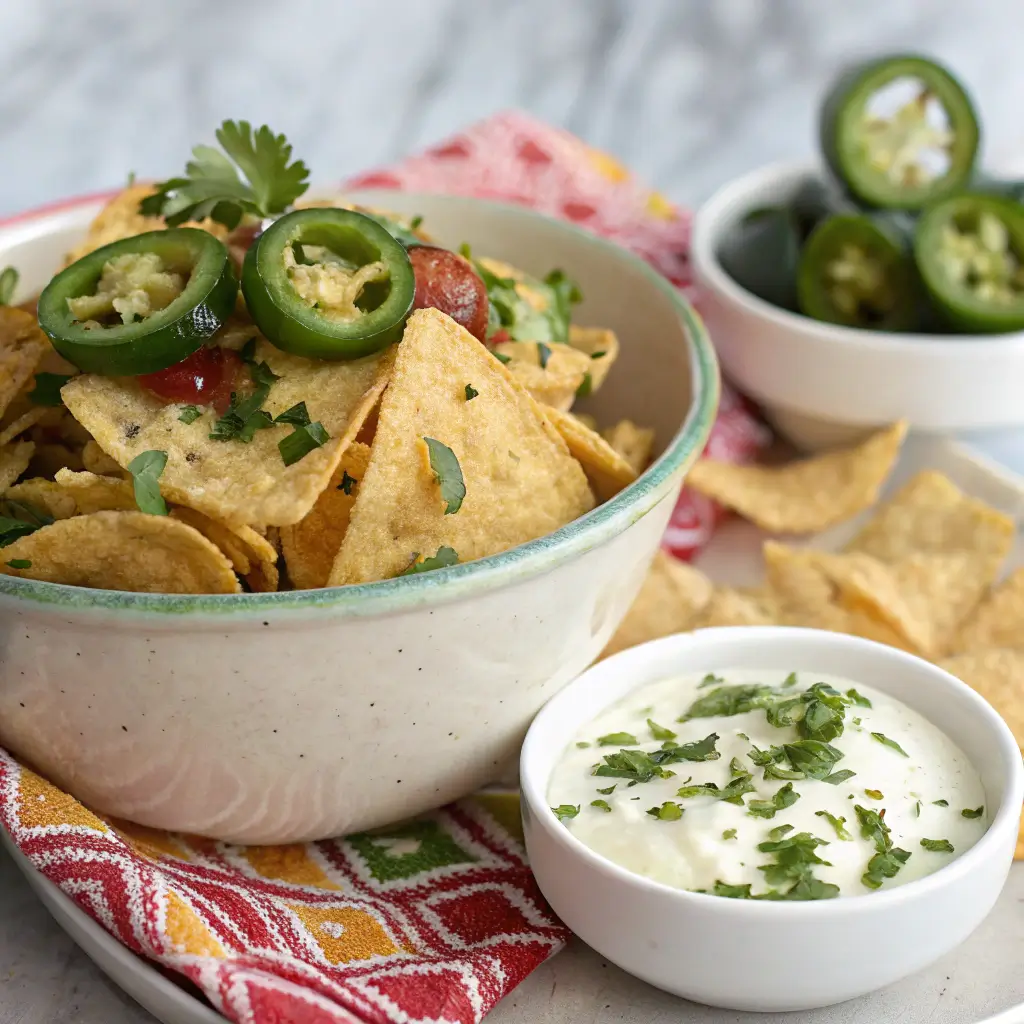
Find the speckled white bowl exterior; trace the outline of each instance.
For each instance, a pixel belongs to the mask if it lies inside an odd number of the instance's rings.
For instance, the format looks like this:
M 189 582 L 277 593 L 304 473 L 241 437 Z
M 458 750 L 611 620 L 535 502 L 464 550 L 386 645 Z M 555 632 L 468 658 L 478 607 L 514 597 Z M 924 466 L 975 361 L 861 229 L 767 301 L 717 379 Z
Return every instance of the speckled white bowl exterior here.
M 905 417 L 914 430 L 943 433 L 1024 426 L 1024 404 L 1020 396 L 1020 381 L 1024 379 L 1024 332 L 979 336 L 882 333 L 827 324 L 780 309 L 750 293 L 726 274 L 716 255 L 724 236 L 750 211 L 784 201 L 804 179 L 825 174 L 814 164 L 778 164 L 760 168 L 722 187 L 698 211 L 694 225 L 691 257 L 701 290 L 700 307 L 715 342 L 725 375 L 747 394 L 757 399 L 777 428 L 797 445 L 811 451 L 849 443 L 874 429 Z
M 547 699 L 587 666 L 604 645 L 629 606 L 659 542 L 686 470 L 700 454 L 712 424 L 718 397 L 717 365 L 702 324 L 671 286 L 638 259 L 572 227 L 517 208 L 458 198 L 364 193 L 356 201 L 423 215 L 439 241 L 454 245 L 469 240 L 475 249 L 540 273 L 560 265 L 580 281 L 585 297 L 578 321 L 614 327 L 622 341 L 622 355 L 607 383 L 586 406 L 608 423 L 626 415 L 656 427 L 661 456 L 641 478 L 611 501 L 555 533 L 490 559 L 432 573 L 368 585 L 317 591 L 198 597 L 131 594 L 58 586 L 0 575 L 0 743 L 96 810 L 147 825 L 247 843 L 278 843 L 318 838 L 383 825 L 459 797 L 494 778 L 515 754 L 532 717 Z M 18 266 L 25 296 L 44 284 L 101 204 L 95 197 L 25 215 L 0 226 L 0 263 Z

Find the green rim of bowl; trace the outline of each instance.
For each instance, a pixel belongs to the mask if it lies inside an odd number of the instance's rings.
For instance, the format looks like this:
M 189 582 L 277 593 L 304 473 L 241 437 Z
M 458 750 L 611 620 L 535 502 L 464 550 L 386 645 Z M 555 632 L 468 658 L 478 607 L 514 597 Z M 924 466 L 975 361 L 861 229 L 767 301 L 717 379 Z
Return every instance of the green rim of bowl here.
M 219 622 L 229 615 L 255 619 L 270 614 L 324 610 L 360 617 L 405 611 L 423 604 L 446 603 L 472 593 L 486 592 L 522 579 L 543 574 L 563 562 L 591 550 L 649 512 L 655 506 L 665 485 L 701 453 L 710 433 L 718 407 L 720 383 L 717 360 L 706 329 L 697 312 L 661 274 L 626 249 L 563 222 L 547 218 L 551 224 L 580 241 L 615 253 L 618 258 L 627 260 L 674 304 L 689 341 L 693 399 L 685 420 L 661 456 L 638 480 L 607 502 L 552 533 L 496 555 L 433 572 L 371 583 L 324 589 L 221 595 L 167 595 L 93 589 L 31 580 L 0 574 L 0 599 L 9 609 L 23 602 L 64 608 L 70 611 L 103 610 L 180 616 L 189 614 L 216 615 Z M 479 200 L 491 207 L 529 216 L 543 216 L 518 206 Z

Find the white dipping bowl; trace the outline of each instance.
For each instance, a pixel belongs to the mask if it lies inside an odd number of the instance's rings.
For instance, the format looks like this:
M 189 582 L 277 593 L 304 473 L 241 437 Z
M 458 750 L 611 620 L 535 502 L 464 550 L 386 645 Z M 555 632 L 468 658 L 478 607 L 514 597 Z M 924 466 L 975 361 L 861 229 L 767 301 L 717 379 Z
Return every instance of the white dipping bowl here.
M 809 164 L 776 164 L 756 170 L 724 186 L 703 204 L 696 215 L 692 239 L 692 260 L 701 295 L 698 303 L 716 346 L 725 376 L 762 405 L 768 418 L 790 440 L 807 451 L 847 444 L 880 426 L 907 418 L 912 429 L 928 432 L 954 432 L 1024 426 L 1024 405 L 1019 394 L 1024 376 L 1024 332 L 995 335 L 946 335 L 885 333 L 826 324 L 777 307 L 750 293 L 727 274 L 716 255 L 721 243 L 746 214 L 759 208 L 786 201 L 806 178 L 824 178 L 825 169 Z
M 542 891 L 556 913 L 583 941 L 626 971 L 666 991 L 709 1005 L 747 1011 L 789 1011 L 821 1007 L 868 993 L 922 969 L 966 939 L 991 910 L 1005 882 L 1013 857 L 1024 790 L 1024 769 L 1014 736 L 996 712 L 973 690 L 938 667 L 898 650 L 855 637 L 815 630 L 780 627 L 739 627 L 701 630 L 641 645 L 596 664 L 549 702 L 532 724 L 521 755 L 523 814 L 529 862 Z M 553 815 L 546 795 L 552 771 L 580 728 L 635 689 L 672 675 L 733 669 L 834 673 L 875 687 L 923 714 L 961 748 L 982 778 L 991 825 L 975 846 L 930 876 L 894 888 L 863 895 L 816 902 L 764 902 L 737 900 L 679 890 L 628 871 L 587 848 Z
M 706 444 L 718 402 L 717 365 L 703 326 L 674 288 L 638 258 L 577 228 L 519 208 L 470 199 L 393 193 L 350 193 L 354 202 L 422 216 L 441 244 L 471 243 L 474 249 L 540 274 L 559 265 L 579 281 L 585 297 L 578 321 L 612 327 L 623 342 L 618 362 L 602 389 L 582 405 L 606 424 L 627 416 L 656 430 L 658 459 L 639 479 L 608 502 L 553 533 L 494 556 L 443 570 L 357 586 L 264 594 L 182 596 L 100 591 L 0 576 L 0 744 L 97 811 L 154 827 L 246 843 L 280 843 L 316 839 L 379 826 L 432 809 L 495 779 L 517 755 L 530 721 L 546 700 L 587 666 L 606 644 L 634 598 L 656 551 L 685 475 Z M 23 299 L 43 286 L 103 204 L 88 198 L 0 223 L 0 264 L 21 270 Z

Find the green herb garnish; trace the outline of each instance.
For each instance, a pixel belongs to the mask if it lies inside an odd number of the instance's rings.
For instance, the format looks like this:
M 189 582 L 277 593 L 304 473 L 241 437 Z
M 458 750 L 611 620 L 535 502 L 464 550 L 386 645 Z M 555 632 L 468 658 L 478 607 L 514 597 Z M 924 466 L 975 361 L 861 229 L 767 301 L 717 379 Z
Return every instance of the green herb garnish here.
M 815 851 L 829 843 L 805 832 L 757 844 L 760 852 L 775 854 L 775 863 L 758 867 L 764 874 L 766 883 L 772 886 L 781 886 L 792 883 L 790 888 L 772 897 L 790 900 L 828 899 L 839 895 L 839 887 L 814 878 L 812 872 L 815 865 L 830 866 L 829 862 L 819 857 Z
M 961 812 L 962 817 L 970 819 L 975 819 L 981 817 L 984 812 L 984 806 L 982 805 L 975 809 L 963 809 Z
M 864 791 L 865 795 L 872 799 L 876 800 L 880 800 L 884 799 L 884 795 L 880 790 L 874 789 L 865 789 Z
M 12 559 L 6 562 L 6 565 L 12 568 L 19 569 L 27 569 L 31 568 L 32 564 L 31 560 L 25 559 Z
M 179 415 L 178 420 L 187 425 L 192 423 L 201 417 L 202 412 L 198 406 L 193 404 L 184 405 Z
M 725 787 L 720 788 L 713 782 L 696 785 L 683 786 L 678 790 L 676 795 L 681 798 L 690 798 L 698 796 L 708 796 L 719 800 L 743 806 L 743 795 L 756 791 L 750 774 L 745 774 L 731 780 Z
M 829 784 L 837 785 L 855 776 L 856 773 L 848 769 L 844 769 L 826 776 L 822 781 Z
M 445 515 L 458 513 L 466 494 L 466 488 L 461 468 L 457 458 L 452 449 L 436 439 L 425 437 L 423 439 L 428 448 L 430 465 L 439 486 L 442 499 L 446 502 Z
M 311 421 L 306 405 L 305 401 L 301 401 L 273 418 L 274 424 L 288 424 L 300 427 L 309 425 Z
M 659 807 L 653 807 L 648 809 L 647 814 L 664 821 L 675 821 L 682 818 L 684 810 L 678 803 L 671 801 L 666 801 Z
M 789 688 L 797 685 L 798 679 L 797 673 L 795 671 L 789 673 L 781 685 L 785 688 Z
M 862 695 L 855 689 L 851 688 L 846 691 L 846 697 L 855 705 L 871 709 L 873 706 L 870 700 Z
M 11 266 L 6 266 L 0 273 L 0 306 L 10 305 L 12 301 L 19 279 L 19 273 L 15 267 Z
M 598 788 L 597 791 L 600 794 L 605 795 L 609 795 L 616 789 L 617 783 L 605 788 Z
M 208 216 L 232 230 L 246 214 L 261 218 L 283 213 L 307 188 L 308 170 L 302 161 L 290 162 L 292 148 L 283 135 L 275 135 L 265 124 L 254 132 L 249 122 L 226 120 L 216 132 L 216 138 L 227 155 L 210 146 L 200 145 L 193 148 L 193 157 L 186 166 L 186 175 L 158 183 L 155 193 L 142 200 L 139 211 L 147 216 L 163 216 L 170 228 L 191 220 L 201 221 Z
M 62 405 L 61 389 L 74 375 L 67 375 L 51 373 L 37 373 L 34 379 L 34 388 L 27 396 L 32 403 L 39 406 L 54 407 Z
M 791 782 L 787 782 L 768 800 L 750 800 L 747 804 L 747 815 L 772 819 L 778 811 L 793 805 L 800 798 L 800 794 L 795 792 Z
M 492 352 L 492 355 L 501 362 L 506 365 L 511 362 L 511 356 L 501 353 L 496 352 Z
M 834 829 L 838 838 L 844 841 L 852 841 L 853 837 L 845 827 L 846 817 L 838 817 L 825 810 L 815 811 L 815 815 L 826 818 Z
M 257 363 L 254 357 L 256 339 L 249 339 L 239 354 L 248 367 L 254 390 L 249 396 L 239 399 L 237 393 L 232 392 L 228 410 L 214 424 L 208 438 L 220 441 L 238 440 L 243 443 L 250 443 L 257 430 L 270 428 L 274 421 L 262 407 L 274 382 L 280 379 L 265 361 Z
M 766 699 L 774 695 L 772 687 L 761 684 L 720 686 L 695 701 L 678 721 L 682 722 L 701 717 L 733 716 L 751 711 L 765 706 Z M 708 676 L 701 685 L 708 685 Z
M 585 372 L 581 383 L 578 387 L 575 393 L 576 397 L 582 399 L 587 397 L 592 393 L 593 387 L 593 381 L 592 376 L 589 372 Z
M 542 342 L 537 342 L 537 347 L 539 364 L 542 369 L 546 369 L 547 365 L 552 353 L 550 346 Z
M 718 759 L 720 755 L 715 747 L 719 735 L 713 733 L 701 740 L 681 745 L 665 746 L 658 750 L 649 753 L 642 750 L 624 749 L 612 754 L 604 755 L 604 764 L 595 766 L 591 774 L 597 776 L 623 778 L 628 780 L 633 784 L 644 783 L 655 777 L 664 778 L 670 777 L 672 773 L 665 770 L 664 765 L 689 761 L 698 762 Z
M 351 495 L 353 488 L 358 481 L 347 472 L 347 470 L 343 470 L 343 474 L 342 479 L 337 488 L 337 489 L 342 490 L 345 495 Z
M 727 898 L 746 899 L 754 898 L 751 894 L 751 885 L 748 883 L 737 885 L 732 885 L 716 880 L 712 892 L 713 895 Z
M 702 689 L 711 686 L 718 686 L 725 683 L 725 679 L 709 671 L 698 685 L 697 689 Z
M 620 746 L 639 743 L 638 738 L 627 732 L 616 732 L 598 738 L 597 742 L 599 746 Z
M 281 456 L 285 466 L 289 466 L 299 461 L 312 451 L 324 445 L 331 437 L 319 421 L 298 427 L 290 434 L 280 440 L 278 445 Z
M 159 489 L 159 479 L 163 472 L 169 457 L 165 451 L 150 450 L 141 453 L 131 460 L 127 467 L 133 479 L 135 501 L 140 511 L 154 515 L 168 515 L 168 509 Z
M 940 799 L 932 802 L 934 806 L 944 807 L 948 807 L 949 805 L 948 801 L 944 799 Z
M 737 829 L 733 828 L 722 831 L 722 839 L 727 841 L 728 840 L 736 839 L 737 833 Z
M 590 806 L 606 811 L 611 813 L 612 809 L 608 802 L 603 799 L 596 799 L 590 802 Z
M 577 748 L 582 749 L 588 748 L 592 745 L 586 741 L 578 741 L 574 744 Z
M 574 818 L 580 813 L 580 805 L 573 805 L 563 804 L 556 807 L 551 807 L 552 812 L 562 821 Z
M 427 557 L 420 560 L 418 555 L 414 556 L 414 562 L 399 575 L 406 576 L 427 572 L 459 564 L 458 555 L 453 548 L 442 545 L 434 556 Z
M 873 842 L 877 852 L 870 859 L 861 880 L 866 887 L 873 889 L 879 888 L 885 879 L 894 877 L 911 856 L 910 852 L 893 846 L 890 835 L 890 830 L 884 821 L 884 808 L 880 813 L 855 804 L 855 810 L 860 826 L 861 835 Z
M 878 742 L 894 750 L 905 757 L 909 757 L 905 750 L 895 741 L 889 738 L 880 732 L 872 732 L 870 735 Z
M 790 832 L 793 831 L 793 825 L 785 824 L 774 828 L 769 833 L 769 839 L 772 841 L 777 841 L 781 839 Z
M 478 396 L 479 392 L 469 384 L 465 384 L 465 400 L 468 402 Z
M 924 848 L 933 852 L 948 853 L 954 853 L 954 848 L 948 839 L 935 839 L 921 838 L 920 845 Z
M 800 771 L 805 778 L 823 780 L 829 776 L 834 765 L 845 755 L 826 741 L 805 739 L 782 745 L 785 755 L 795 771 Z
M 656 723 L 649 718 L 647 718 L 647 725 L 654 740 L 669 741 L 677 739 L 677 734 L 673 731 Z M 637 742 L 634 739 L 627 742 Z
M 54 520 L 48 514 L 41 512 L 26 504 L 8 499 L 0 499 L 0 547 L 6 547 L 21 537 L 29 535 L 43 526 L 52 524 Z

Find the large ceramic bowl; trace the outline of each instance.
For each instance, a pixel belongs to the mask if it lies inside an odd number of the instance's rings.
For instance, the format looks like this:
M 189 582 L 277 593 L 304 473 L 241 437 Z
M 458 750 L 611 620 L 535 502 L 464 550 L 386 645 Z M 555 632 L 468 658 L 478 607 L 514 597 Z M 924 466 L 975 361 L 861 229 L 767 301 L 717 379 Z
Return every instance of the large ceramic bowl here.
M 363 193 L 352 197 L 359 202 L 422 215 L 442 244 L 462 243 L 537 273 L 561 265 L 579 280 L 585 296 L 578 321 L 614 327 L 623 343 L 620 360 L 588 409 L 608 423 L 626 415 L 656 428 L 661 456 L 643 476 L 611 501 L 550 535 L 491 558 L 446 570 L 373 584 L 315 591 L 219 596 L 164 596 L 88 590 L 0 576 L 0 743 L 96 810 L 144 824 L 248 843 L 285 843 L 379 826 L 459 797 L 492 779 L 515 754 L 531 720 L 543 703 L 591 662 L 621 620 L 655 551 L 686 471 L 703 449 L 717 408 L 718 378 L 714 355 L 701 322 L 667 282 L 630 254 L 571 227 L 520 209 L 460 198 Z M 19 267 L 25 294 L 42 286 L 102 204 L 88 199 L 25 215 L 0 226 L 0 263 Z

